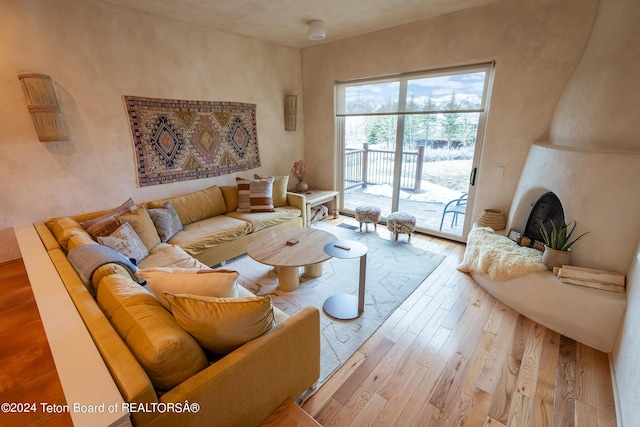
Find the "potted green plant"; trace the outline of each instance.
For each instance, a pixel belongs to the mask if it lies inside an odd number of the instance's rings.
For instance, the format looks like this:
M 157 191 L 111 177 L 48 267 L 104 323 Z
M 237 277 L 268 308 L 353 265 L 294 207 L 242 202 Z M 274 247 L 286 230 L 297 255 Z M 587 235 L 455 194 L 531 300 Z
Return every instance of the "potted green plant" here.
M 545 245 L 542 262 L 546 265 L 548 269 L 553 270 L 554 267 L 559 267 L 570 264 L 571 248 L 575 243 L 589 232 L 586 232 L 573 239 L 571 239 L 577 225 L 575 220 L 558 227 L 553 221 L 548 219 L 540 221 L 540 229 Z M 550 229 L 545 228 L 545 221 L 548 221 L 551 225 Z

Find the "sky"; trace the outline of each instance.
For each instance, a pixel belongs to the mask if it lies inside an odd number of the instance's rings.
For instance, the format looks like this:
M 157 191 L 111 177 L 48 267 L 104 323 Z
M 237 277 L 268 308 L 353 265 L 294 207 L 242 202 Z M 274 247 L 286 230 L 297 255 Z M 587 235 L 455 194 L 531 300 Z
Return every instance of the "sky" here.
M 407 80 L 407 99 L 411 100 L 420 105 L 424 105 L 430 97 L 437 110 L 444 109 L 445 104 L 449 102 L 453 93 L 461 104 L 460 109 L 481 108 L 481 102 L 486 72 L 478 72 Z M 386 83 L 372 83 L 347 87 L 345 93 L 347 105 L 346 112 L 353 113 L 357 112 L 363 113 L 363 105 L 367 105 L 371 112 L 379 112 L 382 105 L 388 104 L 392 101 L 397 104 L 400 82 L 390 82 Z

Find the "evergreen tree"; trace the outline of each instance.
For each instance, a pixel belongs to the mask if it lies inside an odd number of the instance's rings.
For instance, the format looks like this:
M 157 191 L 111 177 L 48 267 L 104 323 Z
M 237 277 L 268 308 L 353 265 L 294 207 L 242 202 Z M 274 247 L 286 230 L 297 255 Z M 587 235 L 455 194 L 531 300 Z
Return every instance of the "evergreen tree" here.
M 461 125 L 461 131 L 460 133 L 462 141 L 465 146 L 471 146 L 475 145 L 477 134 L 477 125 L 479 118 L 477 113 L 468 113 L 466 114 L 462 114 Z
M 395 143 L 397 124 L 397 115 L 383 115 L 381 116 L 371 116 L 367 117 L 367 142 L 371 145 L 381 144 L 385 146 L 389 146 Z
M 423 132 L 425 144 L 427 144 L 430 139 L 437 133 L 438 125 L 438 119 L 437 114 L 426 114 L 420 116 Z M 430 94 L 424 107 L 424 111 L 435 111 L 436 107 Z
M 394 145 L 396 136 L 397 124 L 397 115 L 380 115 L 378 116 L 371 116 L 367 117 L 368 124 L 367 127 L 367 140 L 370 145 L 382 144 L 386 146 Z M 397 111 L 397 99 L 393 100 L 389 99 L 385 104 L 380 106 L 377 111 L 381 113 L 392 111 Z
M 461 113 L 444 113 L 443 116 L 443 120 L 442 124 L 443 134 L 447 141 L 448 148 L 451 149 L 451 142 L 458 138 L 461 130 Z M 454 111 L 458 109 L 459 105 L 456 101 L 454 92 L 451 97 L 450 101 L 446 105 L 446 110 L 450 111 Z
M 414 114 L 405 115 L 404 120 L 403 143 L 405 149 L 415 149 L 417 142 L 417 138 L 419 138 L 420 127 L 419 116 Z M 418 106 L 414 99 L 413 94 L 407 102 L 406 111 L 418 111 Z

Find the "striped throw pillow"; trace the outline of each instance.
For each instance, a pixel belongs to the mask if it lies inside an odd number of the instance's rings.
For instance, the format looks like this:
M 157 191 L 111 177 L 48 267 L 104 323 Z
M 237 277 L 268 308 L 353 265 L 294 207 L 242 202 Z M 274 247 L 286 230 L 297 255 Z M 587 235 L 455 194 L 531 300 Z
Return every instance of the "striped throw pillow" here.
M 272 195 L 274 178 L 251 180 L 236 177 L 239 196 L 237 212 L 275 212 Z

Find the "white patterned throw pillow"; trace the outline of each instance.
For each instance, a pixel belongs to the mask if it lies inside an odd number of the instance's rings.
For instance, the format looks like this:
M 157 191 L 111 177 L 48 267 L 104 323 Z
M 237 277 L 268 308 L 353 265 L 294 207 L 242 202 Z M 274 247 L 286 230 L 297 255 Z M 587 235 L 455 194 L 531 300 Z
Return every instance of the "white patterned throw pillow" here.
M 98 242 L 115 250 L 127 258 L 135 260 L 136 265 L 150 254 L 142 241 L 128 222 L 125 222 L 116 229 L 110 236 L 98 237 Z

